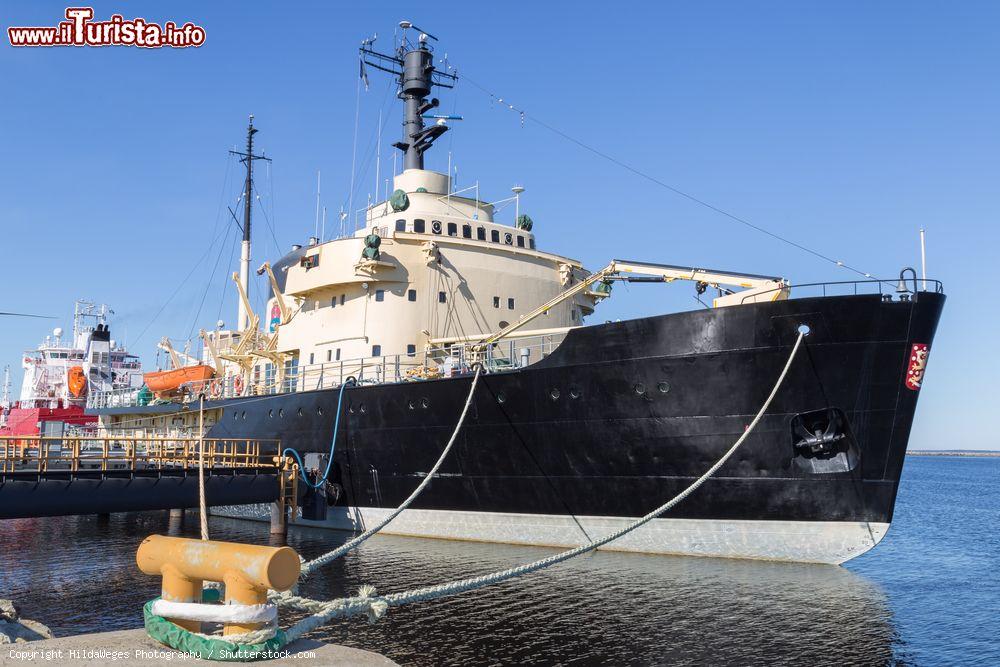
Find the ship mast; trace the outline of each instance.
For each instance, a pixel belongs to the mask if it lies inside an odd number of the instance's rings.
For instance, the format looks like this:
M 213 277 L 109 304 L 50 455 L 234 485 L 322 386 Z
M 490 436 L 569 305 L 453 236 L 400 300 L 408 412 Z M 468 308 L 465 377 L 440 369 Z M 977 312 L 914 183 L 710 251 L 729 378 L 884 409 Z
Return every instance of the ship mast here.
M 253 149 L 254 134 L 259 131 L 253 127 L 254 116 L 250 113 L 247 134 L 246 152 L 230 151 L 230 153 L 241 157 L 241 161 L 246 165 L 246 176 L 243 196 L 244 202 L 244 212 L 242 228 L 243 236 L 241 247 L 240 272 L 240 278 L 245 288 L 249 290 L 249 284 L 251 253 L 251 224 L 253 181 L 253 161 L 258 160 L 271 160 L 262 154 L 254 156 Z M 242 300 L 238 304 L 238 328 L 241 332 L 247 328 L 249 321 L 249 314 Z
M 362 65 L 362 76 L 367 80 L 363 67 L 367 65 L 398 77 L 399 89 L 398 96 L 404 103 L 403 139 L 392 144 L 404 154 L 404 169 L 424 169 L 423 155 L 436 139 L 449 130 L 442 120 L 425 129 L 423 119 L 426 112 L 438 106 L 438 98 L 426 99 L 433 87 L 453 88 L 457 79 L 457 74 L 437 71 L 433 64 L 433 50 L 428 40 L 438 41 L 436 37 L 425 32 L 408 21 L 401 21 L 399 25 L 403 31 L 401 42 L 393 56 L 373 50 L 374 37 L 363 41 L 360 50 Z M 412 28 L 419 33 L 416 45 L 408 39 L 408 32 Z

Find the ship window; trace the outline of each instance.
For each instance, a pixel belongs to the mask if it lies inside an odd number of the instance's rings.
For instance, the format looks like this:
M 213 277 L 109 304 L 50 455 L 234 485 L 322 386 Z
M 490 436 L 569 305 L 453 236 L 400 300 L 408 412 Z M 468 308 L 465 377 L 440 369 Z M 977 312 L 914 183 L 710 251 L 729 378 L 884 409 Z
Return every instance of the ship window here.
M 412 289 L 410 289 L 407 293 L 407 297 L 409 302 L 415 302 L 417 294 L 416 295 L 416 290 Z
M 472 238 L 472 229 L 471 225 L 462 225 L 462 234 L 463 238 Z
M 457 236 L 458 232 L 457 228 L 457 224 L 453 222 L 449 222 L 447 225 L 447 232 L 449 236 Z
M 375 301 L 378 302 L 383 302 L 384 300 L 384 290 L 380 289 L 377 289 L 375 293 Z
M 494 296 L 493 299 L 493 304 L 494 308 L 500 308 L 500 297 L 498 296 Z
M 373 357 L 377 357 L 381 356 L 381 345 L 373 345 L 372 348 L 372 355 Z
M 415 219 L 413 222 L 413 226 L 414 232 L 419 233 L 425 233 L 425 220 L 421 219 Z
M 523 236 L 519 235 L 517 237 L 517 246 L 522 248 L 525 247 L 525 240 Z
M 406 219 L 397 219 L 395 222 L 395 232 L 404 232 L 406 225 Z
M 441 303 L 445 303 L 447 299 L 446 298 L 446 294 L 444 291 L 440 291 L 439 294 L 439 302 Z
M 340 304 L 342 307 L 345 303 L 345 295 L 343 294 L 341 295 L 340 296 Z
M 534 238 L 529 238 L 529 245 L 530 249 L 535 249 L 536 247 Z
M 341 358 L 341 349 L 337 348 L 335 352 L 335 360 L 340 360 Z
M 336 307 L 337 303 L 337 297 L 335 296 L 331 298 L 331 307 Z
M 332 350 L 328 350 L 327 353 L 327 357 L 326 359 L 328 362 L 332 360 Z
M 491 231 L 491 241 L 497 243 L 501 242 L 500 241 L 500 235 L 498 230 L 494 229 L 492 230 Z
M 515 307 L 515 299 L 513 298 L 508 298 L 507 301 L 508 309 L 513 310 Z
M 412 357 L 414 357 L 416 353 L 416 346 L 413 344 L 408 344 L 406 350 L 407 356 Z
M 572 309 L 571 312 L 571 320 L 576 321 L 578 317 L 578 314 L 576 309 Z
M 485 228 L 481 226 L 477 228 L 477 240 L 484 241 L 486 240 L 486 232 Z
M 512 245 L 513 243 L 513 235 L 510 233 L 505 233 L 504 238 L 504 242 L 508 245 Z
M 431 231 L 435 234 L 440 234 L 442 230 L 442 223 L 436 220 L 431 222 Z
M 309 363 L 310 365 L 314 364 L 314 353 L 310 353 L 309 358 Z

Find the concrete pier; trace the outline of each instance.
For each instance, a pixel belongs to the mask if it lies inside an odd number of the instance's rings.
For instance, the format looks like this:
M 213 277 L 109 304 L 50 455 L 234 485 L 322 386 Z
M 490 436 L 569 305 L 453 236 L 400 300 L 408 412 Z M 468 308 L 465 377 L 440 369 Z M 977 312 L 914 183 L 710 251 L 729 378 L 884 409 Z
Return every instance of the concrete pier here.
M 233 664 L 194 658 L 164 646 L 149 637 L 144 629 L 79 635 L 70 637 L 0 646 L 0 666 L 26 665 L 32 662 L 71 665 L 75 667 L 104 667 L 109 664 L 133 666 L 158 666 L 175 663 L 210 665 Z M 382 655 L 367 651 L 303 639 L 290 644 L 278 658 L 252 663 L 257 665 L 294 666 L 391 666 L 397 664 Z

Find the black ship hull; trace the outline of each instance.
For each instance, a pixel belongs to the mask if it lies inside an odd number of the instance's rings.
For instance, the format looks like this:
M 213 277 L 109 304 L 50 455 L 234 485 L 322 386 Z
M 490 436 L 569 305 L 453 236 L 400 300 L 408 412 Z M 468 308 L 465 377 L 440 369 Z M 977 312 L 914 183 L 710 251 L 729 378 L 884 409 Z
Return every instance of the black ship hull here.
M 561 546 L 596 538 L 663 503 L 705 472 L 741 434 L 767 397 L 787 359 L 801 324 L 811 330 L 771 408 L 737 454 L 696 492 L 662 518 L 608 547 L 621 550 L 839 563 L 870 549 L 884 536 L 890 524 L 919 390 L 906 385 L 913 344 L 931 345 L 945 296 L 922 292 L 912 301 L 887 301 L 878 295 L 807 298 L 673 314 L 574 329 L 550 356 L 526 368 L 482 376 L 457 443 L 438 475 L 412 506 L 384 530 L 388 533 Z M 438 458 L 455 425 L 470 388 L 471 376 L 349 388 L 344 393 L 332 478 L 344 491 L 323 524 L 356 529 L 381 517 L 407 497 Z M 275 438 L 300 452 L 329 452 L 339 391 L 332 389 L 228 401 L 209 436 Z

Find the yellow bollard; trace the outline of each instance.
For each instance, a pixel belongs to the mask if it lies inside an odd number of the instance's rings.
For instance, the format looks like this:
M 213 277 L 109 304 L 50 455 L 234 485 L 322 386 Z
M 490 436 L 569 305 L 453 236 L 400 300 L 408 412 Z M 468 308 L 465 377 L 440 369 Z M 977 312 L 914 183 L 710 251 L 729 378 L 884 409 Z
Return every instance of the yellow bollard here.
M 136 562 L 142 573 L 162 575 L 162 599 L 177 602 L 201 602 L 203 580 L 225 582 L 226 603 L 256 605 L 265 603 L 268 589 L 283 591 L 292 587 L 299 576 L 300 561 L 297 553 L 289 547 L 272 547 L 153 535 L 144 540 L 137 551 Z M 223 635 L 240 634 L 257 629 L 261 624 L 225 624 Z M 200 632 L 200 622 L 169 619 L 179 626 L 194 632 Z

